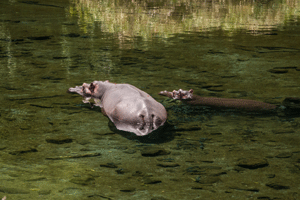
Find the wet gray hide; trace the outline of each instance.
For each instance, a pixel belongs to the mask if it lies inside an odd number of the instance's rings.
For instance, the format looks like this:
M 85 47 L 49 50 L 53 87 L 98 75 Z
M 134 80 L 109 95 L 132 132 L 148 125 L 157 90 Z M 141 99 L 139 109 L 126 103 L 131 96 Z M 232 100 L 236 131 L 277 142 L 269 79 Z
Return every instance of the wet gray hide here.
M 117 129 L 125 131 L 132 132 L 139 136 L 144 136 L 150 133 L 158 128 L 164 124 L 167 118 L 167 113 L 163 105 L 159 103 L 147 93 L 129 84 L 119 84 L 111 83 L 108 81 L 95 81 L 90 84 L 85 83 L 81 86 L 77 86 L 74 88 L 69 88 L 69 92 L 77 93 L 84 97 L 83 103 L 89 103 L 90 98 L 95 100 L 95 106 L 100 106 L 102 110 L 103 114 L 108 116 L 110 120 L 114 123 Z

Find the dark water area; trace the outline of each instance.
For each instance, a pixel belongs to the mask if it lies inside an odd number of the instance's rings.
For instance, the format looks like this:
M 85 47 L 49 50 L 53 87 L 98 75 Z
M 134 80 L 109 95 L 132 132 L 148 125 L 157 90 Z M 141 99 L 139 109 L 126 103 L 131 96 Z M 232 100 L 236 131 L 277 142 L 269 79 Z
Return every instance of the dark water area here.
M 91 1 L 83 0 L 21 1 L 5 0 L 0 3 L 0 198 L 13 199 L 205 199 L 300 199 L 300 117 L 296 114 L 291 116 L 274 113 L 266 115 L 228 111 L 217 111 L 210 108 L 189 106 L 158 95 L 161 90 L 193 89 L 195 94 L 208 97 L 250 99 L 280 105 L 286 97 L 300 97 L 300 5 L 298 1 L 137 1 Z M 96 80 L 107 80 L 117 83 L 129 83 L 148 93 L 165 106 L 168 112 L 167 125 L 145 137 L 138 137 L 133 134 L 118 131 L 110 120 L 101 114 L 100 110 L 83 103 L 80 96 L 68 93 L 66 89 Z

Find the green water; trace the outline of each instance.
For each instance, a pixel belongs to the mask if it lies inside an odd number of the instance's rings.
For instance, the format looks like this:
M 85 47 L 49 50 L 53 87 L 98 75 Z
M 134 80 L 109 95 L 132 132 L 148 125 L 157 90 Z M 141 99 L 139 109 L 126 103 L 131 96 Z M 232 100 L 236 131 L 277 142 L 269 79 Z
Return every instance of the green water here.
M 279 105 L 287 97 L 300 97 L 300 9 L 298 1 L 241 1 L 210 2 L 202 1 L 146 1 L 142 2 L 128 1 L 8 1 L 0 1 L 0 198 L 6 196 L 7 200 L 16 199 L 197 199 L 300 199 L 300 118 L 274 115 L 263 116 L 244 113 L 220 112 L 213 110 L 186 106 L 159 96 L 158 92 L 164 90 L 193 89 L 197 95 L 258 100 Z M 142 138 L 116 130 L 112 123 L 97 109 L 83 103 L 81 97 L 66 92 L 68 88 L 95 80 L 107 80 L 118 83 L 129 83 L 147 92 L 166 107 L 168 112 L 168 125 L 157 132 Z M 247 169 L 247 164 L 255 169 Z

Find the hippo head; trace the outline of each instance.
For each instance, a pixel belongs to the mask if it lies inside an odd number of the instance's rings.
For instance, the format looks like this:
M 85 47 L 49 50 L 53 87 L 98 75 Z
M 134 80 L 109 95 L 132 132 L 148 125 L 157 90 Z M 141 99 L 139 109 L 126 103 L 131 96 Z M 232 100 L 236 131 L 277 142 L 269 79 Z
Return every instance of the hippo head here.
M 193 95 L 193 89 L 191 89 L 188 91 L 180 89 L 178 91 L 174 90 L 173 90 L 172 94 L 172 98 L 174 99 L 183 100 L 188 99 L 192 99 Z

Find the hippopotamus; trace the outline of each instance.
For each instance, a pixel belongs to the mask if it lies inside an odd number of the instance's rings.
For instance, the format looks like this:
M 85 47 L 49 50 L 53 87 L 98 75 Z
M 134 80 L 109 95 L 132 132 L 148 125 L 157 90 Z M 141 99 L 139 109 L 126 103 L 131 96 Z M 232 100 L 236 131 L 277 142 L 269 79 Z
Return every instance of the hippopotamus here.
M 267 111 L 276 109 L 277 107 L 276 105 L 263 102 L 259 101 L 244 99 L 219 98 L 213 97 L 203 97 L 193 94 L 193 89 L 188 90 L 184 90 L 180 89 L 178 91 L 174 90 L 171 92 L 166 91 L 162 91 L 158 94 L 172 98 L 178 100 L 180 100 L 187 104 L 192 105 L 196 105 L 207 106 L 217 108 L 224 108 L 235 109 L 251 111 Z
M 83 102 L 88 104 L 90 99 L 94 99 L 95 103 L 94 105 L 101 107 L 101 112 L 113 122 L 117 129 L 134 133 L 138 136 L 144 136 L 164 125 L 167 118 L 167 112 L 163 105 L 158 102 L 147 93 L 129 84 L 120 84 L 112 83 L 107 80 L 105 81 L 95 81 L 89 84 L 84 82 L 82 86 L 77 86 L 74 88 L 69 88 L 67 91 L 77 93 L 84 98 Z
M 286 97 L 281 105 L 276 105 L 260 101 L 245 99 L 222 98 L 212 97 L 202 97 L 198 95 L 193 94 L 193 89 L 185 90 L 179 89 L 178 91 L 174 90 L 171 92 L 167 91 L 163 91 L 159 92 L 159 95 L 163 95 L 173 99 L 179 100 L 189 105 L 195 105 L 206 106 L 211 107 L 217 109 L 234 109 L 240 111 L 244 110 L 245 111 L 264 113 L 276 113 L 281 116 L 300 116 L 300 98 L 296 97 Z

